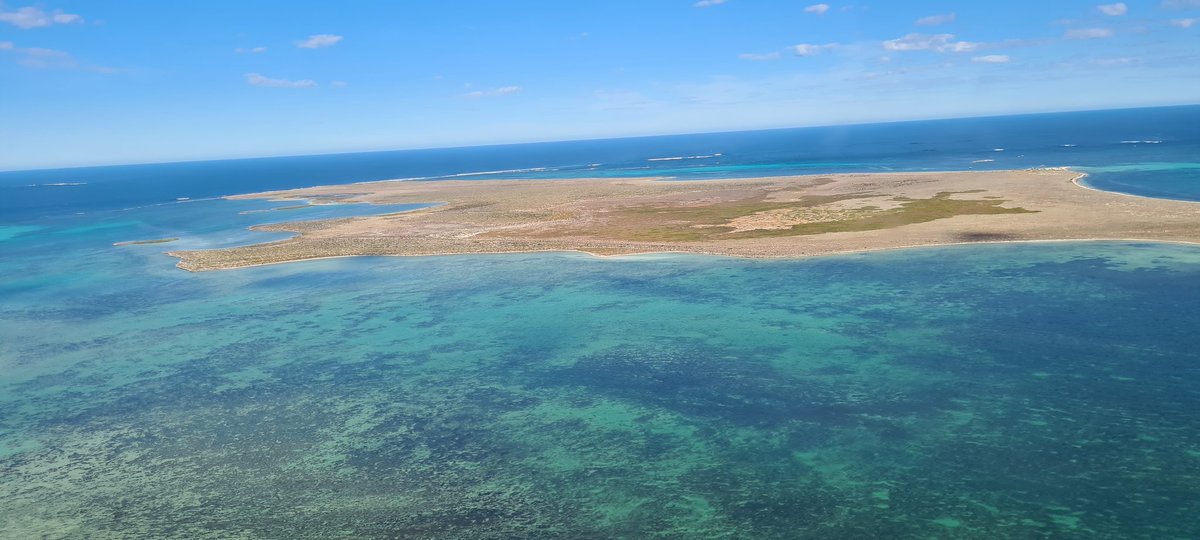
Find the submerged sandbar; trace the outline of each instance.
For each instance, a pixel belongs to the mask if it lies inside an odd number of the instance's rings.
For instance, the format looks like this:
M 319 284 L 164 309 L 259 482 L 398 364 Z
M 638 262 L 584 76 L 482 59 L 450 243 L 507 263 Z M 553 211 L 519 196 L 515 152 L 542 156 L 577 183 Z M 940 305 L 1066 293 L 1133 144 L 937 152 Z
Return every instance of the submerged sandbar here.
M 1200 242 L 1200 205 L 1190 202 L 1135 197 L 1080 187 L 1078 172 L 1057 168 L 1007 171 L 844 174 L 699 181 L 665 181 L 657 178 L 424 182 L 392 181 L 318 187 L 235 196 L 231 198 L 357 202 L 381 204 L 436 203 L 440 205 L 403 213 L 255 226 L 255 230 L 298 233 L 290 239 L 225 249 L 171 252 L 182 269 L 204 271 L 332 257 L 393 255 L 401 256 L 550 251 L 579 251 L 599 255 L 677 252 L 761 258 L 797 257 L 894 248 L 976 242 L 1104 239 Z
M 154 244 L 171 243 L 179 240 L 179 237 L 168 237 L 170 238 L 165 238 L 142 240 L 135 240 L 115 242 L 113 246 L 120 246 L 141 245 Z

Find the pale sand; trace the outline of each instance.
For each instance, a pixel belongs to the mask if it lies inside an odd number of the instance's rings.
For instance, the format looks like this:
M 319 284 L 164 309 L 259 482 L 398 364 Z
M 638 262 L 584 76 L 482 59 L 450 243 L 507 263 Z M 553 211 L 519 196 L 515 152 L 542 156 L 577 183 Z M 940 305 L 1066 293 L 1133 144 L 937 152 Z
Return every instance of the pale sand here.
M 291 239 L 228 249 L 170 252 L 185 270 L 203 271 L 335 257 L 392 255 L 399 256 L 556 251 L 578 251 L 599 255 L 675 252 L 759 258 L 786 258 L 910 247 L 985 242 L 1075 240 L 1128 240 L 1200 242 L 1200 203 L 1127 196 L 1078 186 L 1079 173 L 1060 168 L 1019 171 L 853 174 L 704 181 L 661 181 L 653 178 L 558 180 L 383 182 L 318 187 L 232 197 L 400 204 L 440 202 L 439 206 L 398 214 L 257 226 L 255 230 L 296 232 Z

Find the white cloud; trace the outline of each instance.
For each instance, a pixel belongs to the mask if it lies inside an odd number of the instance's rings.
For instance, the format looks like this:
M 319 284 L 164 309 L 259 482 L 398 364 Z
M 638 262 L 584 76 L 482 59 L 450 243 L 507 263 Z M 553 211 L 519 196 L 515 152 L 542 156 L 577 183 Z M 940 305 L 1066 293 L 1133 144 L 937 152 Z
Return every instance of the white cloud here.
M 972 62 L 979 63 L 1007 63 L 1010 61 L 1010 57 L 1007 55 L 986 55 L 972 58 Z
M 737 55 L 740 59 L 754 61 L 761 61 L 776 60 L 782 57 L 779 52 L 771 52 L 769 53 L 745 53 Z
M 1097 9 L 1102 13 L 1109 16 L 1121 16 L 1126 14 L 1128 9 L 1125 3 L 1121 2 L 1117 2 L 1119 3 L 1098 5 Z
M 261 87 L 284 88 L 308 88 L 317 86 L 316 82 L 312 80 L 293 80 L 269 78 L 257 73 L 248 73 L 243 75 L 247 83 L 252 86 Z
M 704 8 L 722 4 L 726 2 L 726 0 L 698 0 L 693 6 L 699 8 Z
M 882 46 L 888 51 L 910 51 L 933 50 L 940 52 L 970 52 L 980 48 L 980 43 L 961 41 L 953 41 L 955 36 L 951 34 L 942 34 L 932 35 L 913 33 L 896 39 L 884 41 Z
M 1161 6 L 1168 9 L 1180 9 L 1190 7 L 1200 7 L 1200 0 L 1162 0 Z
M 820 45 L 814 44 L 798 44 L 787 48 L 797 56 L 811 56 L 816 55 L 825 50 L 835 48 L 838 44 L 831 43 L 829 44 Z
M 65 13 L 59 10 L 48 13 L 38 7 L 30 6 L 19 8 L 14 11 L 3 11 L 3 7 L 0 3 L 0 22 L 5 22 L 23 29 L 41 28 L 57 24 L 67 24 L 80 23 L 85 20 L 79 15 Z
M 330 85 L 336 87 L 347 87 L 348 83 L 344 81 L 337 80 L 331 82 Z
M 239 54 L 248 53 L 258 54 L 266 52 L 266 47 L 260 47 L 246 48 L 238 48 L 234 49 L 234 52 Z
M 340 42 L 344 36 L 329 34 L 312 35 L 305 39 L 295 42 L 297 47 L 302 48 L 313 49 L 332 46 Z
M 818 3 L 804 8 L 804 12 L 808 13 L 812 13 L 816 14 L 821 15 L 825 14 L 830 8 L 829 4 L 822 3 Z
M 923 17 L 917 20 L 915 24 L 919 26 L 933 26 L 950 23 L 956 20 L 956 13 L 949 13 L 947 14 L 940 14 Z
M 0 41 L 0 50 L 6 51 L 10 51 L 15 49 L 15 45 L 9 41 Z
M 1187 18 L 1185 19 L 1174 19 L 1170 21 L 1170 25 L 1180 28 L 1184 28 L 1184 29 L 1193 27 L 1199 20 L 1195 18 Z
M 54 13 L 53 17 L 53 21 L 58 24 L 67 24 L 82 23 L 84 18 L 76 14 L 70 14 L 64 13 L 59 10 Z
M 1069 39 L 1094 39 L 1107 38 L 1113 36 L 1113 31 L 1106 28 L 1085 28 L 1081 29 L 1072 29 L 1067 31 L 1064 36 Z
M 489 90 L 482 90 L 470 92 L 466 94 L 463 94 L 463 97 L 472 98 L 480 98 L 490 96 L 496 96 L 513 94 L 523 91 L 522 87 L 513 85 L 515 86 L 509 86 L 501 87 Z

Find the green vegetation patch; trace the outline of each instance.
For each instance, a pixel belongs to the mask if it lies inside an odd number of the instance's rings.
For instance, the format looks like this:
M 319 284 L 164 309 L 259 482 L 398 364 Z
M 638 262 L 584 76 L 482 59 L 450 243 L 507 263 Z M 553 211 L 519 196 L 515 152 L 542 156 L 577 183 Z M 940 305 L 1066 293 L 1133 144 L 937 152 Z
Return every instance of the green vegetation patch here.
M 609 226 L 600 231 L 605 236 L 641 241 L 694 241 L 792 236 L 885 229 L 965 215 L 1020 214 L 1037 212 L 1021 208 L 1004 208 L 1005 199 L 954 199 L 950 197 L 960 192 L 941 192 L 927 199 L 894 198 L 902 202 L 899 207 L 885 210 L 874 207 L 844 210 L 845 219 L 802 223 L 779 229 L 760 229 L 736 232 L 734 227 L 728 225 L 732 220 L 774 210 L 814 208 L 843 200 L 863 198 L 864 194 L 810 197 L 798 202 L 768 202 L 764 197 L 698 207 L 639 207 L 622 210 Z

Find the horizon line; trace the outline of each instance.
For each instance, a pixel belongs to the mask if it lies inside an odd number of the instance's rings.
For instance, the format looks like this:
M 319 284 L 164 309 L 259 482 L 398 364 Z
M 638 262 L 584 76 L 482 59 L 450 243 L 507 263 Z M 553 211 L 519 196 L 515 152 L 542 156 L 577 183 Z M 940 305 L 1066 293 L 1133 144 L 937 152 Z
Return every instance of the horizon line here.
M 708 135 L 823 128 L 896 124 L 1025 116 L 1148 109 L 1155 109 L 1200 106 L 1200 102 L 1164 105 L 1124 106 L 1113 107 L 991 114 L 853 122 L 837 124 L 817 124 L 704 131 L 637 134 L 559 139 L 485 143 L 479 144 L 451 144 L 443 146 L 421 146 L 394 148 L 334 151 L 320 151 L 309 153 L 213 157 L 207 158 L 136 162 L 98 163 L 78 165 L 7 169 L 0 167 L 0 174 L 110 167 L 166 165 L 211 162 L 295 158 L 398 152 L 407 152 L 547 144 L 698 135 Z

